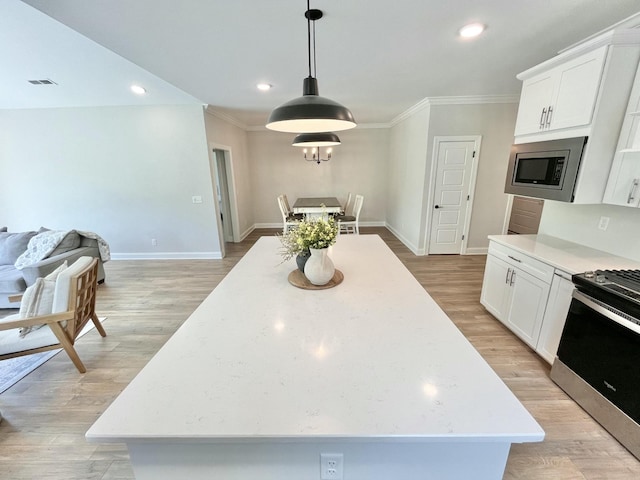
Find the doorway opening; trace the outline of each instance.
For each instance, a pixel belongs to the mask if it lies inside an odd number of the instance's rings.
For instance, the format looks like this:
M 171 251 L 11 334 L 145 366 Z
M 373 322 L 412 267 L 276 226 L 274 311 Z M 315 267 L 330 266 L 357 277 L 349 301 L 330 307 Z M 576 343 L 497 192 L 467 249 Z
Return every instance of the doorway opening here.
M 219 145 L 211 145 L 210 165 L 212 178 L 216 216 L 221 248 L 223 258 L 225 255 L 225 243 L 239 242 L 238 217 L 235 194 L 232 158 L 230 148 Z

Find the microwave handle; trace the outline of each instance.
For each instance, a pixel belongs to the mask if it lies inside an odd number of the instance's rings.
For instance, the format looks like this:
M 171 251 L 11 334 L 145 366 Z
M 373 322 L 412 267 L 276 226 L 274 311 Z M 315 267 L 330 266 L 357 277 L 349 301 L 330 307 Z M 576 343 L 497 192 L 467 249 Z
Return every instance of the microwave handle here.
M 631 188 L 628 197 L 627 202 L 628 204 L 632 203 L 635 199 L 635 196 L 637 188 L 640 182 L 640 179 L 636 178 L 634 179 L 633 179 Z
M 544 108 L 543 108 L 540 119 L 539 126 L 540 129 L 543 129 L 545 125 L 545 119 L 547 111 L 546 107 Z

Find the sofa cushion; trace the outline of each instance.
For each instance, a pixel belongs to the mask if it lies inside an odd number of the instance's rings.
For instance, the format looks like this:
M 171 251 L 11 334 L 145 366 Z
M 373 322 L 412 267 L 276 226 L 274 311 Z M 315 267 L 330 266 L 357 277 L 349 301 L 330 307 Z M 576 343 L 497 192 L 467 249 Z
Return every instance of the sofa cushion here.
M 80 246 L 81 240 L 80 236 L 77 232 L 73 231 L 68 233 L 56 247 L 47 257 L 52 257 L 66 252 L 77 248 Z
M 0 265 L 0 292 L 12 294 L 22 292 L 26 289 L 26 284 L 21 271 L 17 270 L 13 265 Z
M 36 231 L 31 231 L 27 232 L 13 233 L 4 232 L 0 232 L 0 265 L 13 265 L 21 254 L 26 251 L 29 241 L 32 237 L 36 235 Z

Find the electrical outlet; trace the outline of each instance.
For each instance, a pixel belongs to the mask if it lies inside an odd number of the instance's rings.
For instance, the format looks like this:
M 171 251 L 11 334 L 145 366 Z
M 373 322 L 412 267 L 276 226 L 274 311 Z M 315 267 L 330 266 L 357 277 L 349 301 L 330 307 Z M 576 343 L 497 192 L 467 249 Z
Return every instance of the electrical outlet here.
M 600 219 L 598 227 L 601 230 L 606 231 L 608 227 L 610 219 L 610 217 L 601 216 Z
M 157 240 L 154 238 L 152 238 L 151 241 L 151 245 L 155 247 L 156 245 L 157 247 Z
M 343 454 L 333 453 L 323 453 L 320 455 L 321 473 L 320 480 L 343 480 Z
M 196 204 L 201 203 L 202 203 L 202 196 L 192 196 L 192 203 Z

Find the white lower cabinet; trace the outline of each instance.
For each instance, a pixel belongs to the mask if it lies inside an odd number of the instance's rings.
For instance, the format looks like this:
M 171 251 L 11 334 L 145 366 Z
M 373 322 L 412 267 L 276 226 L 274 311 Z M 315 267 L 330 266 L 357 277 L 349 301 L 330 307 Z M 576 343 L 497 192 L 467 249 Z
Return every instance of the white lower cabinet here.
M 546 303 L 549 293 L 550 286 L 543 281 L 525 272 L 514 267 L 511 276 L 511 300 L 508 310 L 508 314 L 505 320 L 507 325 L 512 331 L 533 348 L 536 348 L 542 324 Z
M 487 258 L 481 298 L 481 302 L 490 312 L 530 346 L 535 348 L 541 328 L 546 302 L 549 292 L 549 284 L 523 270 L 517 261 L 507 261 L 490 253 Z M 522 261 L 523 255 L 511 256 Z
M 553 278 L 537 346 L 536 351 L 548 362 L 552 364 L 556 356 L 561 336 L 571 302 L 574 285 L 571 280 L 570 274 L 557 270 L 556 271 Z
M 504 246 L 491 242 L 486 264 L 481 297 L 481 304 L 500 321 L 550 363 L 554 360 L 571 299 L 573 287 L 569 274 L 556 270 L 552 266 Z

